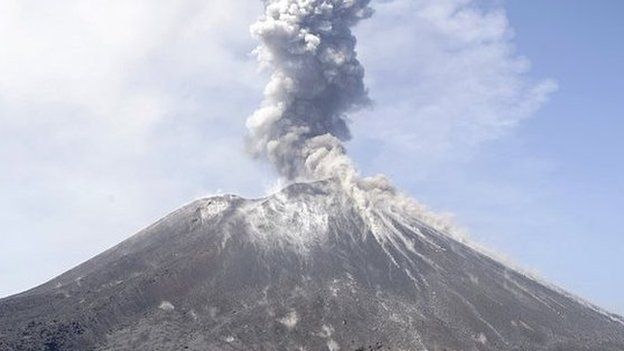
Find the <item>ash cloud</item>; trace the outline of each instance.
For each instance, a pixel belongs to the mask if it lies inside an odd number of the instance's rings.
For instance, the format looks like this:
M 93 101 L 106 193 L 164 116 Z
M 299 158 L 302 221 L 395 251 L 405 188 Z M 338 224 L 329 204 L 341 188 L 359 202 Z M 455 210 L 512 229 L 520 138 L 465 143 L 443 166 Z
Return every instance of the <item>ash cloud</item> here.
M 266 0 L 264 16 L 251 26 L 251 33 L 260 43 L 255 52 L 262 66 L 271 70 L 271 78 L 265 89 L 262 105 L 247 120 L 249 152 L 256 157 L 268 159 L 286 181 L 310 181 L 334 178 L 367 218 L 372 229 L 380 221 L 381 211 L 409 216 L 463 240 L 463 232 L 452 226 L 448 215 L 434 214 L 412 199 L 398 192 L 385 176 L 360 177 L 343 144 L 350 136 L 347 114 L 369 105 L 370 101 L 363 81 L 364 69 L 358 60 L 355 49 L 356 40 L 350 28 L 373 14 L 369 0 Z
M 371 103 L 363 81 L 364 69 L 358 60 L 355 49 L 356 40 L 350 29 L 358 22 L 371 16 L 373 12 L 369 5 L 370 0 L 265 0 L 265 15 L 251 27 L 252 35 L 261 43 L 255 51 L 263 67 L 271 69 L 271 79 L 265 89 L 262 106 L 246 121 L 249 130 L 248 145 L 252 155 L 266 158 L 273 164 L 281 176 L 289 180 L 313 180 L 336 176 L 343 178 L 355 173 L 351 160 L 347 157 L 342 141 L 351 139 L 346 114 Z

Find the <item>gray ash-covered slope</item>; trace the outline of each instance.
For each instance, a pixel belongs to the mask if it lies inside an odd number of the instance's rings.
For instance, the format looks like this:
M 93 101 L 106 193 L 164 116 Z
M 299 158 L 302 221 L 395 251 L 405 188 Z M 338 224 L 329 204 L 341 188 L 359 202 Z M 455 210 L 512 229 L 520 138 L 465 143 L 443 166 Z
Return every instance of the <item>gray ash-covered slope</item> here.
M 251 201 L 234 196 L 222 196 L 196 201 L 169 215 L 127 241 L 39 287 L 0 301 L 0 350 L 460 350 L 624 350 L 624 325 L 620 317 L 611 315 L 527 277 L 406 215 L 375 209 L 364 210 L 332 181 L 294 185 L 272 196 Z

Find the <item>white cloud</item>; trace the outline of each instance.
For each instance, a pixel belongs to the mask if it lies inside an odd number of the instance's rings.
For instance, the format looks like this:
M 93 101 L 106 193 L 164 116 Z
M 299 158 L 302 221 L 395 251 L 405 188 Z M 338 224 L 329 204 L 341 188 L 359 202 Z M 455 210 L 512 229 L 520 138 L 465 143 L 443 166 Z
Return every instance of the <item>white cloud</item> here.
M 484 142 L 503 136 L 536 111 L 556 88 L 556 84 L 550 80 L 535 81 L 528 76 L 530 66 L 528 60 L 517 55 L 514 50 L 512 30 L 503 9 L 480 9 L 477 1 L 463 0 L 425 1 L 421 0 L 397 0 L 377 4 L 375 18 L 362 24 L 358 31 L 360 53 L 366 69 L 372 97 L 377 107 L 354 117 L 355 148 L 367 144 L 369 149 L 377 153 L 375 169 L 379 171 L 398 168 L 411 173 L 450 159 L 460 159 L 466 157 Z M 406 160 L 414 161 L 412 167 L 406 166 Z
M 261 97 L 262 83 L 256 73 L 256 62 L 249 54 L 255 45 L 248 33 L 248 27 L 261 11 L 261 3 L 254 1 L 96 1 L 0 1 L 0 123 L 0 195 L 0 221 L 3 227 L 0 244 L 5 250 L 0 260 L 0 296 L 34 285 L 101 251 L 178 205 L 221 188 L 247 194 L 259 194 L 270 179 L 268 172 L 248 159 L 243 152 L 244 121 Z

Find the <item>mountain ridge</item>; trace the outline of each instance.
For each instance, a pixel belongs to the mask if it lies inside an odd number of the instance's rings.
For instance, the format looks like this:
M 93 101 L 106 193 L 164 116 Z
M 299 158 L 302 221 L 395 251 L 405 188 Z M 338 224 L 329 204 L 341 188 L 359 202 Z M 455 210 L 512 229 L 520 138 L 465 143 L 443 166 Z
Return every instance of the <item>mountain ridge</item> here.
M 624 325 L 621 318 L 524 275 L 384 203 L 362 205 L 335 180 L 292 185 L 270 196 L 249 200 L 231 194 L 195 200 L 159 220 L 127 240 L 41 286 L 0 301 L 0 350 L 154 350 L 158 349 L 221 350 L 253 349 L 266 350 L 355 350 L 361 347 L 400 350 L 618 350 L 624 347 Z

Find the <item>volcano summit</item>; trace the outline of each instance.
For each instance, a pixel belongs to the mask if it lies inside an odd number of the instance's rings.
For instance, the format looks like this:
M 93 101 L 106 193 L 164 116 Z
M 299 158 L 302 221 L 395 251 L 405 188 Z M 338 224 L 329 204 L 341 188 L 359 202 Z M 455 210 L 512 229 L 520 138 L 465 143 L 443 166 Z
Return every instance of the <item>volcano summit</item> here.
M 0 350 L 367 350 L 624 350 L 624 320 L 515 271 L 430 226 L 391 203 L 362 204 L 333 179 L 316 183 L 294 184 L 269 197 L 251 200 L 229 195 L 198 200 L 178 210 L 119 245 L 33 290 L 0 300 Z

